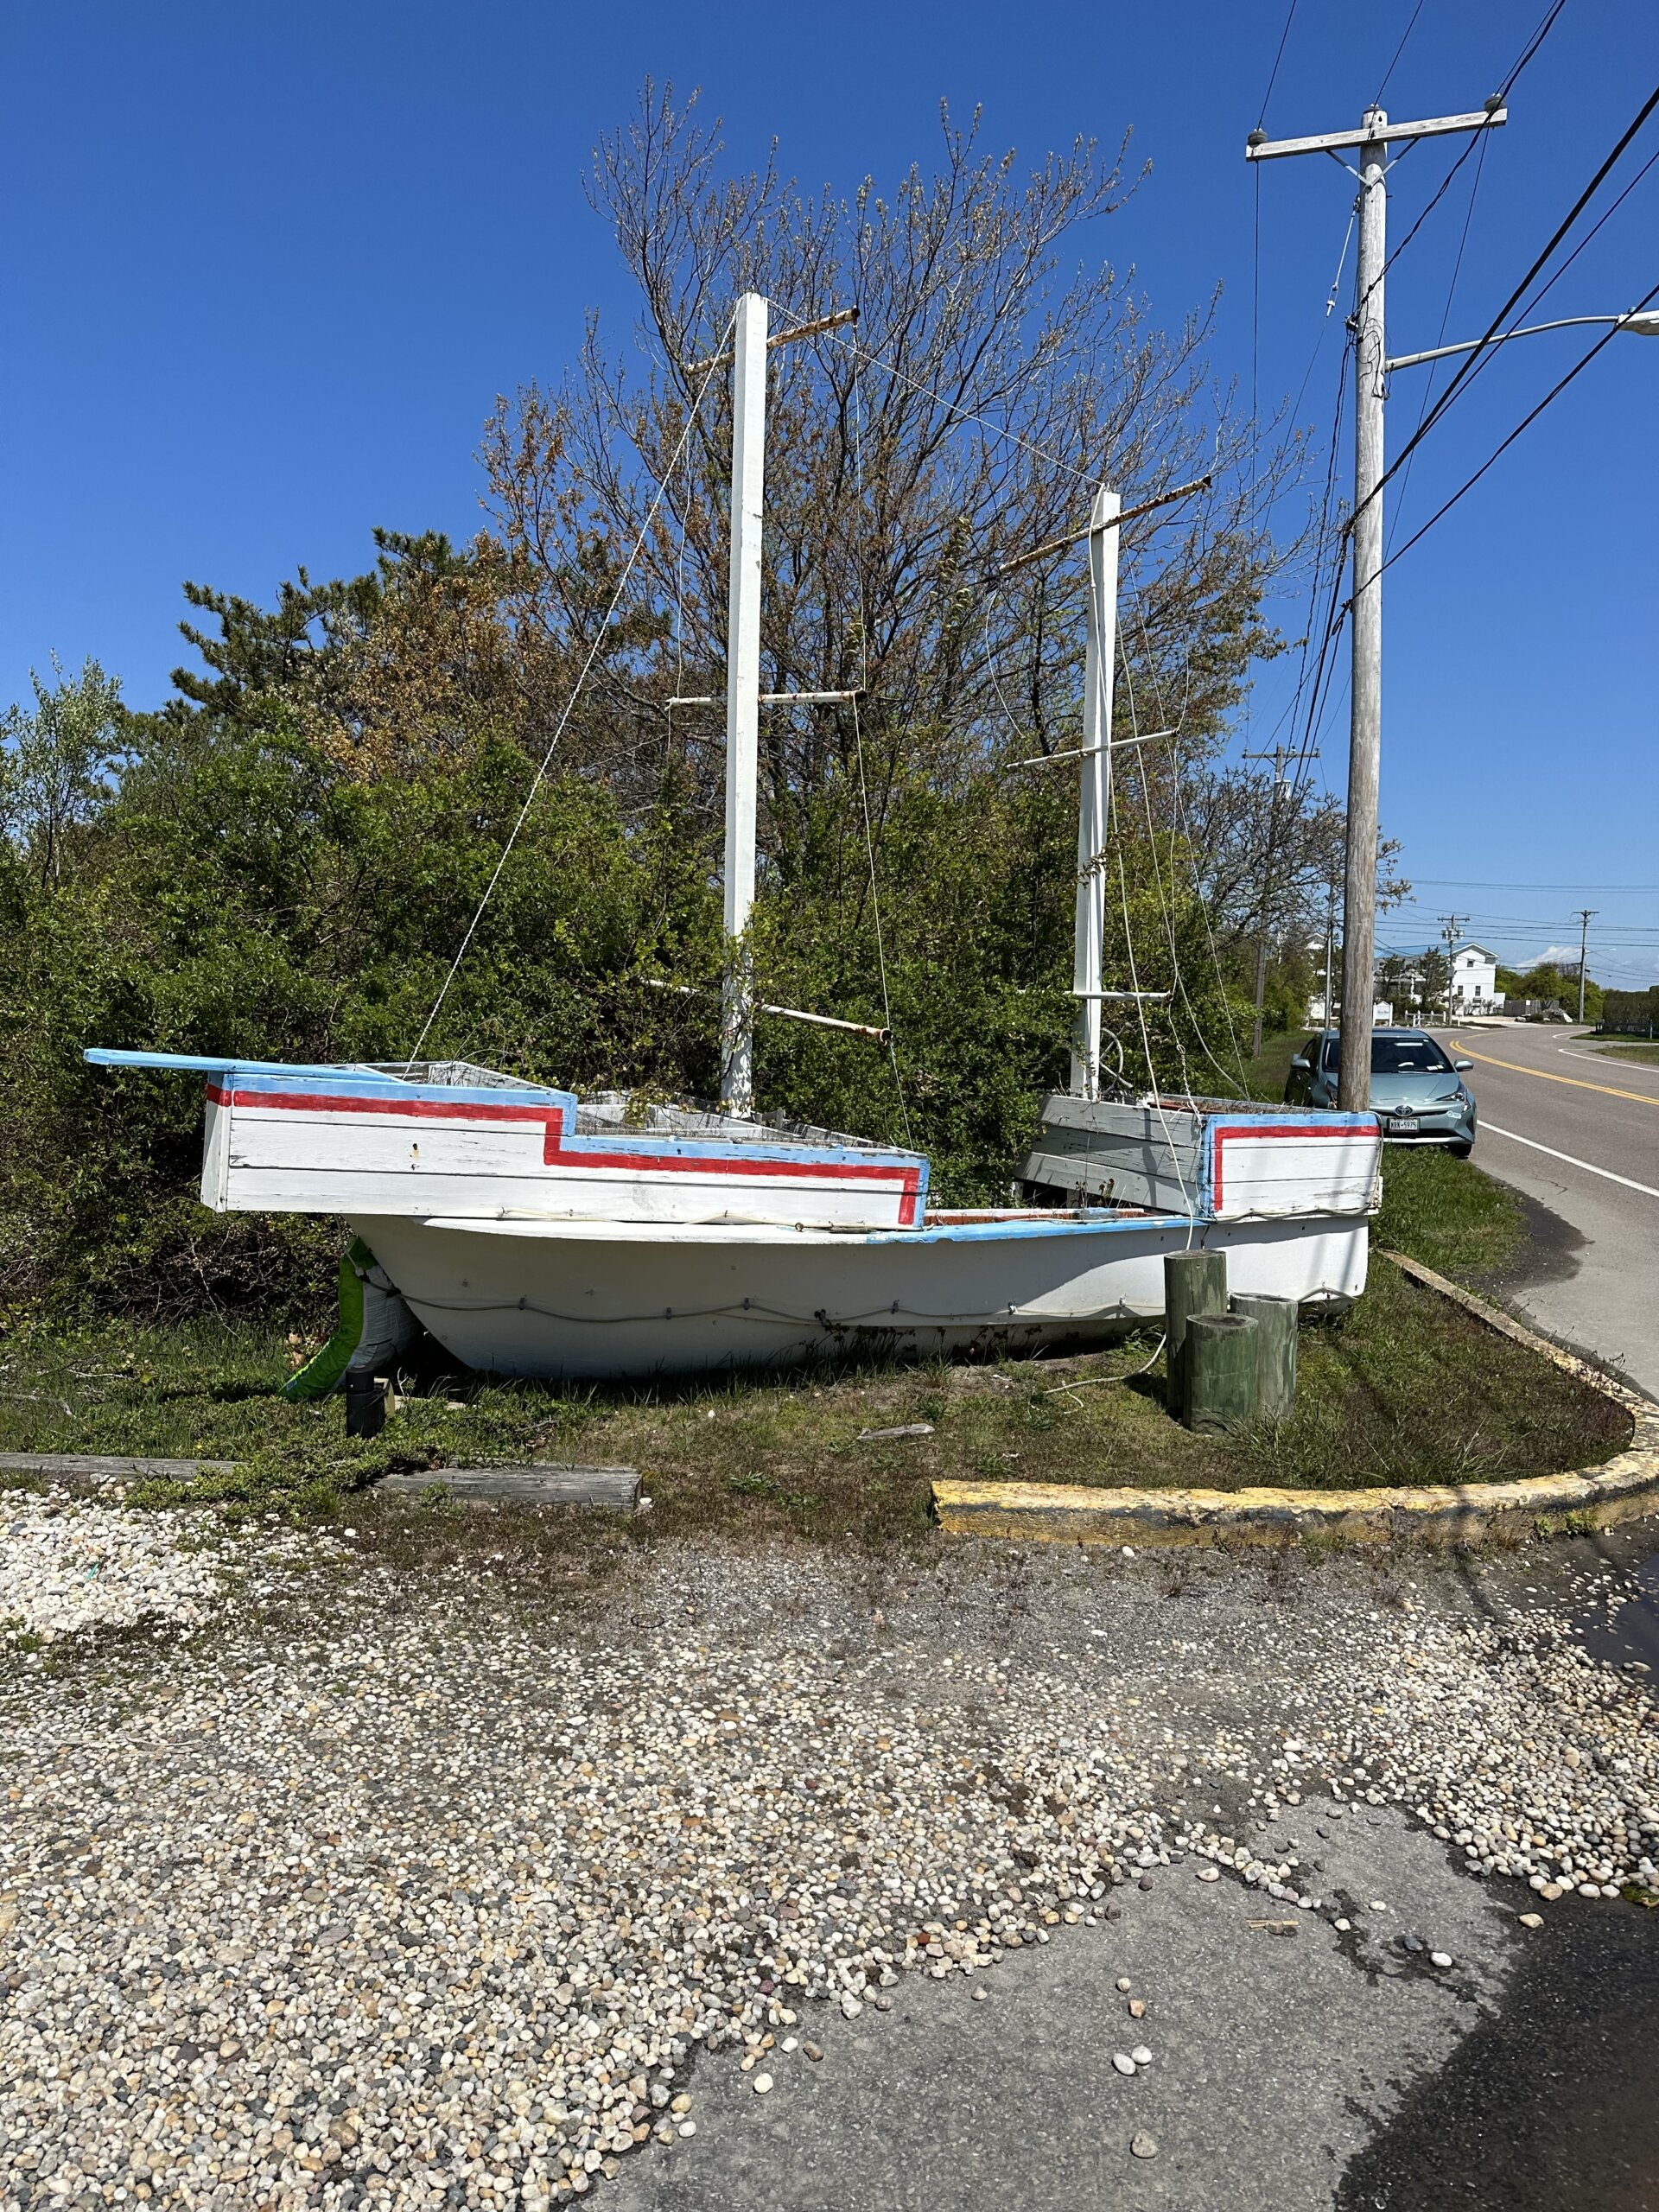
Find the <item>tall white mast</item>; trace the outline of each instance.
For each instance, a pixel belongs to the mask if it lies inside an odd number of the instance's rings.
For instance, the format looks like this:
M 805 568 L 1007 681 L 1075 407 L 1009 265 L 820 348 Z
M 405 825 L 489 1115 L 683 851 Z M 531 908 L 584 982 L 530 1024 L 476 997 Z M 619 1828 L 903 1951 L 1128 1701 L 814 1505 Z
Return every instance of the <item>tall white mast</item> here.
M 1103 853 L 1107 841 L 1111 779 L 1110 760 L 1121 496 L 1103 486 L 1095 495 L 1088 531 L 1089 582 L 1074 941 L 1074 992 L 1078 1002 L 1071 1063 L 1071 1091 L 1091 1100 L 1099 1096 L 1103 956 L 1106 888 Z
M 765 296 L 749 291 L 740 297 L 736 310 L 733 378 L 733 439 L 728 645 L 724 908 L 727 958 L 722 995 L 721 1101 L 723 1111 L 745 1117 L 753 1113 L 753 986 L 749 950 L 745 940 L 753 900 L 755 875 L 760 645 L 768 305 Z

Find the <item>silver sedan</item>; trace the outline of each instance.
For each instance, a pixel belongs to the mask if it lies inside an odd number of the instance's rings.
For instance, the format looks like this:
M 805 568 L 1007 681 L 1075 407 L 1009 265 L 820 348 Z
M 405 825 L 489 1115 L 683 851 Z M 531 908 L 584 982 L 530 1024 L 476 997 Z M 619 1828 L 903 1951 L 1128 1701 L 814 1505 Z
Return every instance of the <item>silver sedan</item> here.
M 1370 1108 L 1377 1113 L 1385 1140 L 1439 1144 L 1464 1157 L 1471 1150 L 1477 1133 L 1476 1102 L 1460 1077 L 1473 1065 L 1468 1059 L 1452 1060 L 1433 1038 L 1421 1029 L 1379 1028 L 1372 1033 Z M 1285 1103 L 1328 1108 L 1338 1105 L 1338 1032 L 1328 1028 L 1310 1039 L 1292 1063 L 1284 1093 Z

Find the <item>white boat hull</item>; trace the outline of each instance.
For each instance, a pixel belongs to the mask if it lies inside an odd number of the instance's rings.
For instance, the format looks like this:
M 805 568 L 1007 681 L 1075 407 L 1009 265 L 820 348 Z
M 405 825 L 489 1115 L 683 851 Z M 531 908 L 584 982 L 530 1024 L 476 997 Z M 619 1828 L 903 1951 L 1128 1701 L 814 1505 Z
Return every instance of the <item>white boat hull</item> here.
M 461 1363 L 490 1373 L 527 1378 L 632 1376 L 788 1365 L 844 1357 L 931 1357 L 972 1351 L 1014 1356 L 1059 1347 L 1100 1344 L 1163 1316 L 1163 1256 L 1192 1244 L 1228 1254 L 1230 1289 L 1327 1304 L 1357 1298 L 1366 1283 L 1368 1225 L 1364 1217 L 1190 1224 L 1182 1217 L 1046 1212 L 954 1217 L 918 1230 L 855 1234 L 720 1226 L 472 1221 L 359 1214 L 352 1220 L 426 1328 Z

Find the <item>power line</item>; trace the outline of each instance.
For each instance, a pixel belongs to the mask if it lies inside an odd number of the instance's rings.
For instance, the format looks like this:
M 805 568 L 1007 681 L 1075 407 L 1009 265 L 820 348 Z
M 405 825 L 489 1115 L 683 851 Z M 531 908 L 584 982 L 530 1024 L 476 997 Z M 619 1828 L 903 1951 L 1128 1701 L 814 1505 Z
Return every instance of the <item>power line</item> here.
M 1384 93 L 1422 11 L 1425 0 L 1416 0 L 1416 4 L 1381 81 L 1373 102 L 1373 105 L 1380 105 Z
M 1270 100 L 1298 3 L 1298 0 L 1291 0 L 1266 89 L 1262 99 L 1258 120 L 1264 123 L 1268 105 Z M 1564 4 L 1564 0 L 1558 0 L 1558 4 Z
M 1515 308 L 1659 102 L 1659 87 L 1656 87 L 1604 161 L 1483 335 L 1456 371 L 1446 388 L 1395 461 L 1383 471 L 1370 495 L 1376 499 L 1464 388 L 1477 362 L 1481 361 Z
M 1620 325 L 1613 323 L 1584 357 L 1569 370 L 1502 442 L 1483 464 L 1452 494 L 1405 543 L 1384 558 L 1379 575 L 1405 554 L 1479 481 L 1501 456 L 1592 360 L 1612 338 L 1618 334 Z M 1641 313 L 1659 296 L 1659 284 L 1656 284 L 1629 313 Z
M 1659 893 L 1659 884 L 1640 885 L 1595 884 L 1580 882 L 1561 883 L 1542 883 L 1513 880 L 1430 879 L 1413 875 L 1411 881 L 1437 887 L 1468 887 L 1561 892 L 1586 891 L 1599 893 Z
M 1527 303 L 1524 312 L 1529 316 L 1535 313 L 1573 263 L 1592 241 L 1601 229 L 1659 162 L 1659 149 L 1656 149 L 1551 276 Z
M 1435 344 L 1438 348 L 1444 341 L 1455 296 L 1491 134 L 1483 130 L 1469 142 L 1470 148 L 1479 146 L 1469 198 Z M 1421 430 L 1433 392 L 1439 364 L 1431 365 L 1419 413 L 1417 429 Z M 1408 458 L 1391 521 L 1391 531 L 1397 531 L 1401 510 L 1408 490 L 1412 463 Z
M 1464 147 L 1410 228 L 1386 259 L 1380 275 L 1384 277 L 1411 243 L 1474 150 L 1476 140 L 1471 137 Z M 1554 0 L 1492 97 L 1498 105 L 1505 103 L 1517 79 L 1536 54 L 1562 10 L 1566 0 Z M 1484 132 L 1477 135 L 1484 141 Z

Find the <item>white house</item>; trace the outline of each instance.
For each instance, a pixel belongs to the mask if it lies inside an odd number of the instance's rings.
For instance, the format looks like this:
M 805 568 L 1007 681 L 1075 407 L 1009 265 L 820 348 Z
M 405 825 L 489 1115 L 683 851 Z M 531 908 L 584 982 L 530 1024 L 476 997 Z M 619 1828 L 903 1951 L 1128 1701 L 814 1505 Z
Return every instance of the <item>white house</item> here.
M 1474 942 L 1459 944 L 1452 971 L 1450 1014 L 1455 1016 L 1496 1011 L 1503 1007 L 1505 998 L 1496 984 L 1497 957 Z M 1386 978 L 1402 1007 L 1403 1020 L 1411 1021 L 1446 1010 L 1439 988 L 1427 1000 L 1422 963 L 1429 953 L 1440 953 L 1440 947 L 1413 948 L 1390 956 L 1395 967 Z
M 1497 956 L 1476 944 L 1460 944 L 1458 948 L 1452 965 L 1451 995 L 1453 1009 L 1467 1013 L 1491 1010 L 1503 1006 L 1504 995 L 1496 988 Z

